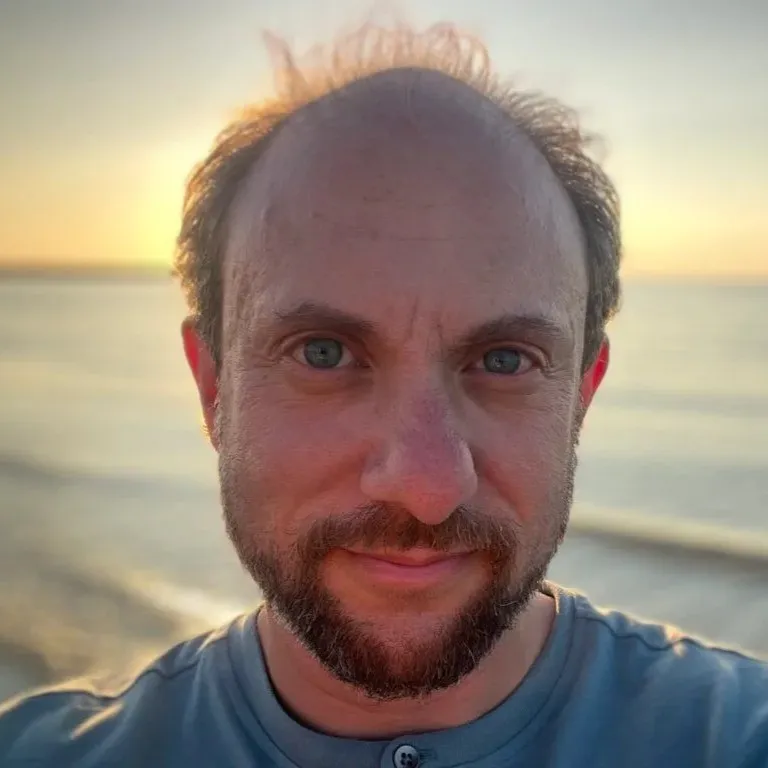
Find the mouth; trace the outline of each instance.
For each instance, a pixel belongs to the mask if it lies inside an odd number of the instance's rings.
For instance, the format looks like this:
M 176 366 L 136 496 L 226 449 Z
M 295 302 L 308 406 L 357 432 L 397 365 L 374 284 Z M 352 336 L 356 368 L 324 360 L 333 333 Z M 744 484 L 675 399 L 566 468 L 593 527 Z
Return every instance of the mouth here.
M 440 552 L 428 549 L 412 549 L 403 551 L 369 551 L 343 550 L 352 567 L 358 569 L 369 579 L 391 585 L 416 586 L 426 586 L 432 583 L 440 582 L 456 575 L 465 568 L 472 557 L 473 553 L 469 551 L 461 552 Z

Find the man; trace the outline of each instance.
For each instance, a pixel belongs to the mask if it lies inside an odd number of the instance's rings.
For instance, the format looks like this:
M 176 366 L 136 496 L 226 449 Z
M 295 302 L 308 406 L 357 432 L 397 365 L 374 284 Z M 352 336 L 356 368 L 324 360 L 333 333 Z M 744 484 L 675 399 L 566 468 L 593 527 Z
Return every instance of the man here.
M 549 100 L 515 91 L 495 81 L 480 45 L 442 26 L 421 34 L 368 29 L 339 45 L 327 68 L 303 71 L 286 52 L 280 96 L 247 111 L 225 131 L 189 181 L 177 265 L 192 310 L 182 337 L 212 444 L 218 453 L 222 500 L 228 533 L 244 566 L 264 592 L 262 609 L 210 634 L 176 646 L 120 690 L 106 692 L 71 686 L 34 694 L 8 705 L 0 719 L 2 766 L 371 766 L 708 767 L 768 765 L 768 668 L 737 653 L 708 647 L 674 631 L 596 609 L 584 598 L 543 580 L 567 526 L 581 423 L 609 364 L 605 325 L 617 307 L 620 242 L 617 197 L 608 179 L 586 153 L 586 142 L 571 114 Z

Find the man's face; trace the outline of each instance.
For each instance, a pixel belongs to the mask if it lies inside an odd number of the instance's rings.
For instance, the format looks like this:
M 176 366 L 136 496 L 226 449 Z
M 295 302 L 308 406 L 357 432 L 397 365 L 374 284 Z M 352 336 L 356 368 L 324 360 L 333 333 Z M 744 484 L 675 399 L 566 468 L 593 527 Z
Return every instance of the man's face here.
M 224 343 L 215 430 L 226 524 L 241 561 L 259 583 L 272 610 L 339 677 L 382 699 L 411 696 L 452 685 L 477 664 L 518 616 L 541 581 L 564 532 L 571 500 L 576 442 L 581 415 L 579 392 L 587 282 L 579 228 L 565 195 L 540 157 L 520 136 L 500 137 L 448 102 L 427 112 L 412 131 L 407 119 L 358 124 L 326 122 L 284 129 L 242 194 L 233 213 L 225 274 Z

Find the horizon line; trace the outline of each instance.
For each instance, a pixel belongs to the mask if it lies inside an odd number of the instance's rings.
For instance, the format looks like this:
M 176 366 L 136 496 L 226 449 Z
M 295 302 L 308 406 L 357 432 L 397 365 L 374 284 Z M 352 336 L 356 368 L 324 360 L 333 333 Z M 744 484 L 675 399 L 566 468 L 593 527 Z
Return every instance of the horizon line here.
M 72 278 L 101 277 L 107 279 L 135 278 L 174 279 L 173 267 L 169 264 L 157 264 L 149 262 L 90 263 L 64 262 L 43 262 L 23 263 L 19 261 L 7 262 L 0 261 L 0 278 L 44 278 L 48 277 Z M 677 283 L 682 282 L 723 285 L 768 285 L 768 273 L 709 273 L 663 272 L 634 270 L 621 275 L 622 282 L 662 282 Z

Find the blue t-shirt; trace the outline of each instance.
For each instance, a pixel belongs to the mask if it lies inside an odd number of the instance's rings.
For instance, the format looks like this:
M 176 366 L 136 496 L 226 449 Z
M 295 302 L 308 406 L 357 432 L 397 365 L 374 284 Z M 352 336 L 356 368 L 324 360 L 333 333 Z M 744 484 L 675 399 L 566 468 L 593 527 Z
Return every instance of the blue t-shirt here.
M 437 732 L 403 734 L 400 738 L 369 741 L 330 737 L 300 725 L 281 706 L 270 687 L 252 613 L 224 627 L 174 647 L 112 696 L 83 688 L 60 688 L 22 697 L 0 709 L 0 765 L 51 768 L 222 768 L 227 767 L 284 768 L 451 768 L 459 766 L 498 768 L 768 768 L 768 665 L 728 650 L 706 646 L 667 627 L 641 623 L 622 614 L 598 610 L 583 597 L 548 583 L 544 588 L 556 598 L 557 616 L 546 646 L 519 687 L 499 706 L 470 724 Z

